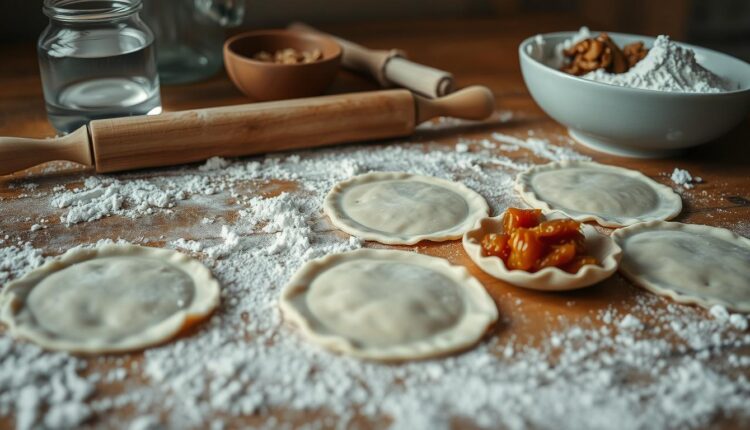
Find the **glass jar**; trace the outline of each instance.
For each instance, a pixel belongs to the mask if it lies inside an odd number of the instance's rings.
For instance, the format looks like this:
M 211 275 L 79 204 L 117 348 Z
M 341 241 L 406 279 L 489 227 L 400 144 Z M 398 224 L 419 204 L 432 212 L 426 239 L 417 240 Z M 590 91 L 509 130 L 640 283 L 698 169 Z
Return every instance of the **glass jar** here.
M 62 132 L 70 132 L 91 120 L 102 118 L 161 113 L 161 106 L 158 77 L 155 59 L 153 34 L 139 17 L 138 13 L 141 8 L 141 0 L 44 0 L 43 12 L 49 17 L 49 24 L 39 37 L 37 48 L 41 75 L 48 118 L 55 128 Z
M 144 0 L 143 17 L 155 34 L 157 62 L 160 79 L 163 84 L 179 84 L 198 81 L 210 77 L 223 66 L 222 48 L 225 37 L 224 28 L 236 26 L 242 22 L 244 14 L 244 0 Z

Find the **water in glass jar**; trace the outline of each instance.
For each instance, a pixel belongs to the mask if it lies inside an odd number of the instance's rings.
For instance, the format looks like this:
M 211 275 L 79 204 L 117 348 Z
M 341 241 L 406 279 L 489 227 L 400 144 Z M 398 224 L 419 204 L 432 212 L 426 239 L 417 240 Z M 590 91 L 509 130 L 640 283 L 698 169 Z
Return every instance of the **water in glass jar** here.
M 112 28 L 70 32 L 66 34 L 65 28 L 46 46 L 39 46 L 39 60 L 48 117 L 55 128 L 63 132 L 70 132 L 94 119 L 133 115 L 154 114 L 161 112 L 158 77 L 154 57 L 153 37 L 137 29 Z

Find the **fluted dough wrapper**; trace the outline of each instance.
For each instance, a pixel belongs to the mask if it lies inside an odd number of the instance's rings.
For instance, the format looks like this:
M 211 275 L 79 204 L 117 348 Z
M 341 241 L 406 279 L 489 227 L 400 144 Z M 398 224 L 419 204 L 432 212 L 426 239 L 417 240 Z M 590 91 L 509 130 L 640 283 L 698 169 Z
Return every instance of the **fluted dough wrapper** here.
M 497 308 L 483 286 L 462 267 L 453 265 L 442 259 L 405 251 L 362 249 L 310 261 L 298 271 L 281 293 L 280 304 L 284 318 L 299 328 L 306 339 L 331 350 L 356 357 L 382 361 L 398 361 L 428 358 L 466 349 L 475 344 L 498 318 Z
M 488 215 L 489 207 L 483 197 L 462 184 L 427 176 L 389 172 L 374 172 L 355 177 L 337 184 L 329 193 L 324 202 L 324 211 L 336 227 L 356 237 L 386 244 L 411 245 L 423 240 L 442 241 L 458 239 L 480 219 Z
M 136 350 L 167 341 L 188 326 L 208 316 L 219 304 L 219 285 L 208 269 L 199 262 L 175 251 L 130 245 L 106 245 L 90 249 L 76 248 L 7 285 L 0 296 L 0 318 L 9 328 L 14 337 L 26 338 L 48 349 L 90 354 Z
M 595 221 L 605 227 L 622 227 L 642 222 L 671 219 L 680 213 L 682 206 L 681 197 L 670 188 L 656 182 L 637 171 L 593 162 L 577 161 L 561 161 L 533 167 L 517 176 L 515 187 L 525 202 L 546 212 L 559 211 L 578 221 Z
M 750 312 L 750 240 L 725 229 L 701 225 L 657 221 L 639 224 L 615 231 L 612 237 L 623 250 L 620 271 L 634 282 L 657 294 L 667 296 L 678 302 L 708 307 L 720 305 L 735 311 Z

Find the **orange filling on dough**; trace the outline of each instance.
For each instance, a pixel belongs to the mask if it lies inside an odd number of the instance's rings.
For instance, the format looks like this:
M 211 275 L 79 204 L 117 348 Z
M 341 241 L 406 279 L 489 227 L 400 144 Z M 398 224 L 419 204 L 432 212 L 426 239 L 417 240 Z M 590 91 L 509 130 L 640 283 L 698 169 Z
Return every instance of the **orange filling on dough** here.
M 584 235 L 581 231 L 581 223 L 571 219 L 544 220 L 540 209 L 528 209 L 508 208 L 502 221 L 503 232 L 486 234 L 481 242 L 484 256 L 495 256 L 502 259 L 508 269 L 535 272 L 546 267 L 556 267 L 574 274 L 586 264 L 598 264 L 596 258 L 586 254 Z

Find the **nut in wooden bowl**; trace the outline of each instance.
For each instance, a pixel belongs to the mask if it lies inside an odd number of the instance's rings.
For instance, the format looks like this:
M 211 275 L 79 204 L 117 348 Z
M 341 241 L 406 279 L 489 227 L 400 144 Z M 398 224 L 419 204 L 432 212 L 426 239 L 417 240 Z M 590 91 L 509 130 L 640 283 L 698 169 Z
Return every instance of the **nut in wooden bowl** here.
M 259 101 L 265 101 L 316 96 L 322 94 L 335 78 L 341 59 L 342 49 L 333 38 L 322 35 L 290 30 L 262 30 L 243 33 L 230 38 L 224 44 L 224 59 L 227 72 L 231 80 L 239 90 L 249 97 Z M 268 61 L 264 59 L 266 55 L 278 53 L 315 53 L 315 59 L 311 61 Z M 281 55 L 283 60 L 291 55 Z
M 586 255 L 593 257 L 598 264 L 585 264 L 572 273 L 557 267 L 545 267 L 535 271 L 530 271 L 517 269 L 511 270 L 501 257 L 487 254 L 484 249 L 482 242 L 489 234 L 503 234 L 505 213 L 497 217 L 488 217 L 479 220 L 473 229 L 464 234 L 462 241 L 465 250 L 474 263 L 486 273 L 510 284 L 525 288 L 544 291 L 563 291 L 584 288 L 595 284 L 611 276 L 618 268 L 622 250 L 610 237 L 599 232 L 592 226 L 585 224 L 581 224 L 581 231 Z M 568 219 L 560 214 L 554 213 L 546 215 L 545 220 Z

